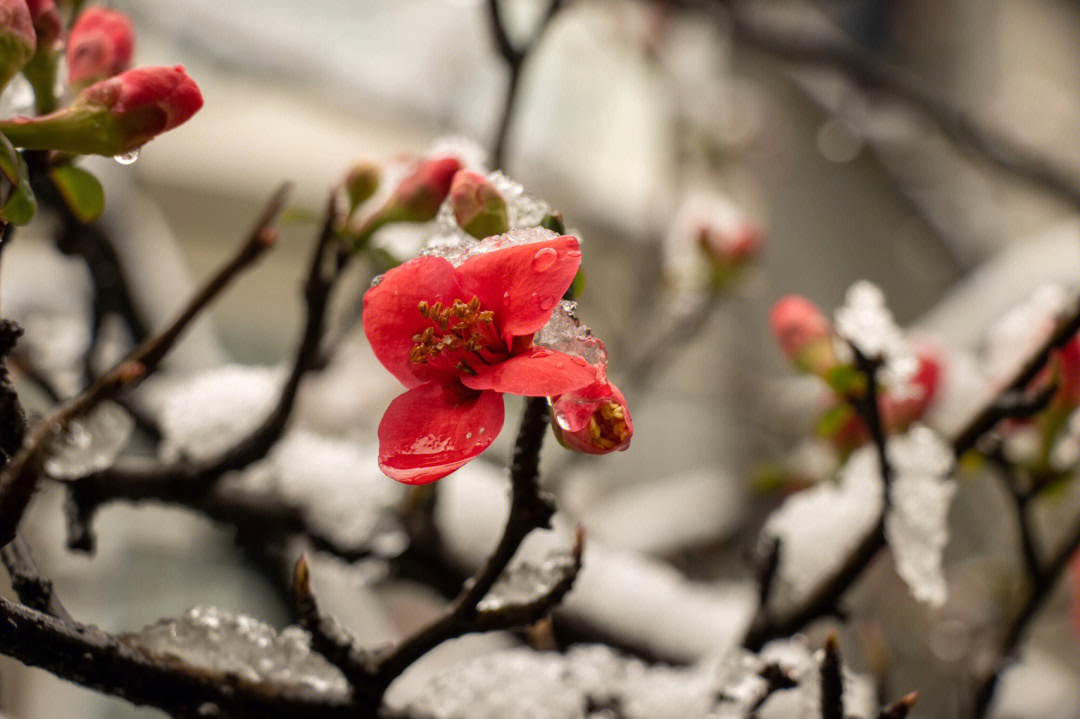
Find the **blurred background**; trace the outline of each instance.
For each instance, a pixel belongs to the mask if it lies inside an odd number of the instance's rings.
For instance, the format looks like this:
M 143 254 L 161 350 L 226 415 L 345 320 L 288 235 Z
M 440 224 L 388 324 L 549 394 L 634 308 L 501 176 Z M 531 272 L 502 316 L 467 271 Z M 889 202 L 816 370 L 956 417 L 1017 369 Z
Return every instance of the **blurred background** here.
M 633 412 L 636 438 L 627 452 L 603 458 L 570 458 L 550 444 L 544 463 L 566 516 L 584 522 L 597 545 L 651 561 L 642 593 L 663 565 L 679 572 L 674 588 L 665 619 L 610 620 L 582 600 L 568 608 L 579 639 L 608 639 L 653 659 L 691 663 L 740 635 L 752 573 L 747 559 L 765 519 L 821 457 L 803 447 L 824 401 L 817 380 L 792 376 L 768 331 L 768 310 L 781 295 L 799 292 L 830 313 L 856 279 L 880 286 L 898 323 L 950 355 L 978 356 L 991 322 L 1047 281 L 1075 288 L 1080 277 L 1080 234 L 1075 205 L 996 166 L 908 99 L 827 63 L 794 61 L 757 43 L 726 12 L 659 0 L 567 0 L 541 33 L 547 2 L 508 0 L 501 3 L 511 40 L 521 46 L 538 36 L 523 65 L 510 112 L 500 170 L 558 209 L 581 236 L 586 280 L 580 315 L 609 346 L 611 378 L 622 385 Z M 115 242 L 135 298 L 152 327 L 163 322 L 191 285 L 228 256 L 275 186 L 293 181 L 293 212 L 276 249 L 215 305 L 169 365 L 177 377 L 233 363 L 267 371 L 287 361 L 302 322 L 301 283 L 320 211 L 330 190 L 359 159 L 386 162 L 447 147 L 491 151 L 499 131 L 510 75 L 481 0 L 234 0 L 112 2 L 135 20 L 138 65 L 184 64 L 202 88 L 206 106 L 189 123 L 147 145 L 133 166 L 103 160 L 91 165 L 107 185 L 103 226 Z M 780 0 L 741 6 L 739 12 L 793 37 L 844 38 L 896 65 L 989 129 L 1065 167 L 1080 168 L 1080 9 L 1068 0 Z M 888 699 L 919 689 L 915 717 L 969 717 L 975 677 L 994 661 L 998 630 L 1024 592 L 1006 498 L 989 478 L 976 476 L 958 486 L 945 556 L 950 600 L 935 610 L 914 601 L 888 561 L 876 561 L 849 598 L 850 618 L 841 635 L 846 657 Z M 112 505 L 97 519 L 98 549 L 93 558 L 65 552 L 60 492 L 49 490 L 32 507 L 36 551 L 75 616 L 126 632 L 201 603 L 250 614 L 279 627 L 289 620 L 273 580 L 235 545 L 228 530 L 179 509 Z M 1080 639 L 1070 619 L 1071 584 L 1064 581 L 1033 624 L 1021 661 L 1000 689 L 994 717 L 1080 717 Z M 722 197 L 763 232 L 765 250 L 720 297 L 705 299 L 670 269 L 671 226 L 684 200 L 701 192 Z M 2 302 L 44 346 L 85 319 L 88 282 L 79 264 L 48 247 L 49 219 L 43 217 L 3 255 Z M 385 641 L 428 616 L 444 601 L 428 587 L 328 563 L 324 590 L 358 635 Z M 0 664 L 2 710 L 17 718 L 153 716 L 6 661 Z M 324 419 L 319 431 L 371 444 L 382 409 L 398 388 L 386 385 L 351 404 L 367 413 Z M 340 376 L 356 388 L 394 384 L 368 356 Z M 1068 488 L 1039 517 L 1050 534 L 1074 515 L 1076 492 Z M 946 431 L 966 396 L 958 388 L 935 420 Z M 466 540 L 446 542 L 460 567 L 479 560 Z M 458 651 L 470 656 L 515 641 L 488 637 Z M 688 316 L 696 319 L 658 352 L 653 343 Z M 355 303 L 367 278 L 356 275 L 340 294 Z M 945 360 L 946 386 L 962 388 L 962 370 Z M 485 505 L 458 498 L 464 513 L 480 521 Z M 513 434 L 509 430 L 486 459 L 506 457 Z M 807 642 L 818 647 L 824 630 L 814 626 Z

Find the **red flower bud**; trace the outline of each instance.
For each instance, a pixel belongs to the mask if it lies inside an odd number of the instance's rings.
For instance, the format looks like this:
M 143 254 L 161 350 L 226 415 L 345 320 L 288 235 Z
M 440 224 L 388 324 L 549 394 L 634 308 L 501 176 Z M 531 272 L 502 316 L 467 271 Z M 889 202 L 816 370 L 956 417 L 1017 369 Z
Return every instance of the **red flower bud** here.
M 182 66 L 171 67 L 151 67 L 134 69 L 86 88 L 71 105 L 51 114 L 35 118 L 20 117 L 0 122 L 0 129 L 15 146 L 29 149 L 52 150 L 81 154 L 119 155 L 136 149 L 157 135 L 174 128 L 189 119 L 202 105 L 202 98 L 197 85 L 187 74 Z
M 918 368 L 909 383 L 909 394 L 898 398 L 893 393 L 886 391 L 879 400 L 880 413 L 886 429 L 890 432 L 903 432 L 913 423 L 921 419 L 929 408 L 936 396 L 941 383 L 942 363 L 936 355 L 927 351 L 917 352 Z
M 109 78 L 126 70 L 131 66 L 134 43 L 134 30 L 130 19 L 121 12 L 99 7 L 91 7 L 84 11 L 73 26 L 68 40 L 66 57 L 69 82 L 73 87 L 82 87 Z
M 823 376 L 838 363 L 832 343 L 832 327 L 830 322 L 812 302 L 802 296 L 790 295 L 778 301 L 770 312 L 769 320 L 773 333 L 786 357 L 802 369 Z
M 36 36 L 30 11 L 25 0 L 0 0 L 0 85 L 5 84 L 30 60 L 36 50 Z
M 63 33 L 63 22 L 59 12 L 52 0 L 26 0 L 35 31 L 38 48 L 44 51 L 52 49 Z
M 508 210 L 505 198 L 486 177 L 478 173 L 466 170 L 460 170 L 454 175 L 450 190 L 450 199 L 458 225 L 469 234 L 479 239 L 504 233 L 509 230 Z
M 448 195 L 453 177 L 462 165 L 457 158 L 441 158 L 426 161 L 401 182 L 388 204 L 388 208 L 393 208 L 402 215 L 393 219 L 402 221 L 425 222 L 434 219 L 439 207 Z
M 601 376 L 599 381 L 584 388 L 566 393 L 553 399 L 552 405 L 553 429 L 557 439 L 566 448 L 586 454 L 603 454 L 628 449 L 633 433 L 632 419 L 625 398 L 619 389 Z

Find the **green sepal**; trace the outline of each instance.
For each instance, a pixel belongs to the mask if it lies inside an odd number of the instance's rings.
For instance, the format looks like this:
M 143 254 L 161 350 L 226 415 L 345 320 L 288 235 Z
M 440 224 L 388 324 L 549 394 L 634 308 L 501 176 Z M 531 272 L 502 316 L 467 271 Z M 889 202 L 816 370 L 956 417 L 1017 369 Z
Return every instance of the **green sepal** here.
M 850 405 L 846 403 L 842 403 L 827 409 L 818 417 L 815 426 L 815 431 L 818 436 L 825 438 L 830 438 L 836 436 L 843 427 L 846 422 L 854 415 L 854 411 Z
M 844 395 L 857 394 L 865 390 L 865 376 L 852 364 L 837 364 L 829 369 L 823 378 L 830 387 L 839 394 Z
M 546 214 L 541 220 L 539 224 L 539 227 L 553 231 L 561 235 L 566 233 L 566 228 L 561 213 Z
M 97 178 L 87 171 L 72 164 L 57 166 L 50 172 L 49 177 L 72 213 L 80 223 L 87 224 L 97 219 L 104 210 L 104 193 L 101 185 Z
M 15 152 L 5 137 L 0 145 L 0 167 L 5 183 L 15 178 L 12 191 L 5 197 L 6 201 L 0 213 L 0 217 L 14 225 L 23 225 L 29 222 L 37 212 L 37 201 L 29 182 L 29 172 L 25 161 L 21 153 Z
M 563 297 L 564 300 L 575 300 L 580 297 L 584 290 L 585 286 L 585 274 L 583 268 L 579 266 L 577 273 Z

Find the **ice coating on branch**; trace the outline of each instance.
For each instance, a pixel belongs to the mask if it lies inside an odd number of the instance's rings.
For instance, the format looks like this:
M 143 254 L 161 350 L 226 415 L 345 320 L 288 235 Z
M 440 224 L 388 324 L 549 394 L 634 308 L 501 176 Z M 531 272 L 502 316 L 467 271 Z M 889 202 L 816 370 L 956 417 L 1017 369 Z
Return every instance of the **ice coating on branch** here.
M 815 589 L 821 581 L 835 571 L 876 523 L 883 507 L 882 482 L 875 447 L 866 446 L 853 453 L 841 470 L 839 478 L 835 483 L 826 481 L 793 495 L 767 519 L 763 532 L 780 540 L 778 596 L 784 597 L 788 603 L 797 603 Z
M 280 367 L 248 366 L 232 364 L 208 369 L 176 382 L 166 391 L 159 420 L 164 437 L 164 455 L 181 453 L 196 460 L 214 456 L 235 444 L 250 433 L 265 419 L 277 401 L 286 371 Z
M 765 681 L 758 675 L 764 663 L 760 657 L 743 650 L 734 650 L 682 667 L 651 664 L 624 656 L 603 645 L 579 645 L 564 654 L 516 648 L 479 656 L 443 672 L 404 707 L 408 712 L 438 719 L 501 719 L 512 716 L 533 719 L 587 719 L 617 715 L 626 719 L 723 719 L 749 716 L 752 705 L 765 689 Z M 795 666 L 782 659 L 781 666 L 794 671 L 801 684 L 795 690 L 777 694 L 756 713 L 762 719 L 821 716 L 814 711 L 804 712 L 791 711 L 796 703 L 813 693 L 816 664 L 808 651 L 784 652 L 797 658 Z M 861 677 L 846 675 L 848 716 L 869 718 L 875 710 L 872 683 Z M 776 654 L 775 643 L 765 649 Z
M 177 619 L 162 619 L 135 634 L 124 636 L 127 641 L 155 655 L 173 658 L 230 677 L 235 677 L 247 682 L 272 684 L 329 696 L 339 700 L 345 699 L 349 689 L 346 681 L 339 671 L 311 649 L 309 633 L 297 627 L 288 627 L 279 633 L 267 624 L 246 615 L 234 615 L 213 607 L 194 607 Z
M 498 610 L 508 606 L 526 604 L 547 595 L 564 578 L 573 571 L 574 561 L 572 554 L 566 551 L 551 552 L 541 563 L 522 562 L 508 569 L 499 579 L 478 606 L 480 610 Z
M 1025 300 L 1003 314 L 991 327 L 987 334 L 984 353 L 985 371 L 992 383 L 999 383 L 1012 376 L 1024 361 L 1053 331 L 1055 320 L 1069 308 L 1073 297 L 1065 288 L 1057 284 L 1047 284 L 1039 287 Z
M 105 401 L 88 415 L 70 422 L 65 432 L 53 441 L 44 464 L 46 473 L 56 479 L 71 479 L 108 468 L 127 445 L 134 429 L 134 419 L 117 403 Z
M 950 504 L 956 489 L 955 483 L 948 478 L 953 466 L 953 450 L 935 433 L 923 425 L 915 425 L 908 432 L 889 441 L 888 454 L 894 473 L 890 488 L 890 506 L 885 522 L 885 532 L 898 572 L 908 585 L 914 597 L 934 607 L 942 606 L 947 598 L 947 588 L 942 568 L 942 555 L 949 536 L 947 520 Z
M 537 345 L 583 358 L 591 365 L 602 365 L 607 363 L 607 352 L 603 341 L 593 335 L 591 329 L 580 321 L 577 314 L 577 302 L 564 300 L 556 306 L 548 323 L 535 334 L 533 341 Z
M 404 487 L 389 481 L 378 471 L 374 446 L 362 445 L 342 439 L 323 436 L 305 429 L 296 429 L 289 432 L 274 446 L 266 460 L 252 466 L 245 474 L 244 481 L 253 486 L 267 487 L 301 510 L 314 532 L 348 549 L 369 548 L 381 556 L 395 556 L 405 549 L 409 540 L 392 509 L 404 495 Z
M 890 388 L 890 394 L 901 399 L 909 387 L 909 381 L 918 368 L 918 362 L 886 304 L 885 296 L 876 285 L 861 279 L 847 290 L 844 304 L 835 311 L 835 324 L 837 333 L 857 348 L 868 359 L 882 359 L 884 363 L 879 374 L 881 381 Z

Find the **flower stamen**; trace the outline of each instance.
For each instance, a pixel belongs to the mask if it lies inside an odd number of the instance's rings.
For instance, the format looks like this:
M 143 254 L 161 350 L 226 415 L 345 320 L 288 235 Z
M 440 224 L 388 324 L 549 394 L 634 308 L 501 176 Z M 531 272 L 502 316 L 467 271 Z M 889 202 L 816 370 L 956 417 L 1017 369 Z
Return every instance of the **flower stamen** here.
M 409 355 L 410 362 L 424 365 L 440 355 L 448 365 L 475 377 L 476 373 L 466 358 L 445 356 L 452 353 L 470 353 L 487 365 L 492 354 L 498 356 L 506 353 L 493 328 L 494 312 L 481 309 L 480 299 L 475 296 L 468 303 L 456 298 L 452 305 L 446 306 L 442 302 L 429 303 L 421 300 L 417 306 L 420 315 L 435 324 L 412 336 L 414 344 Z

